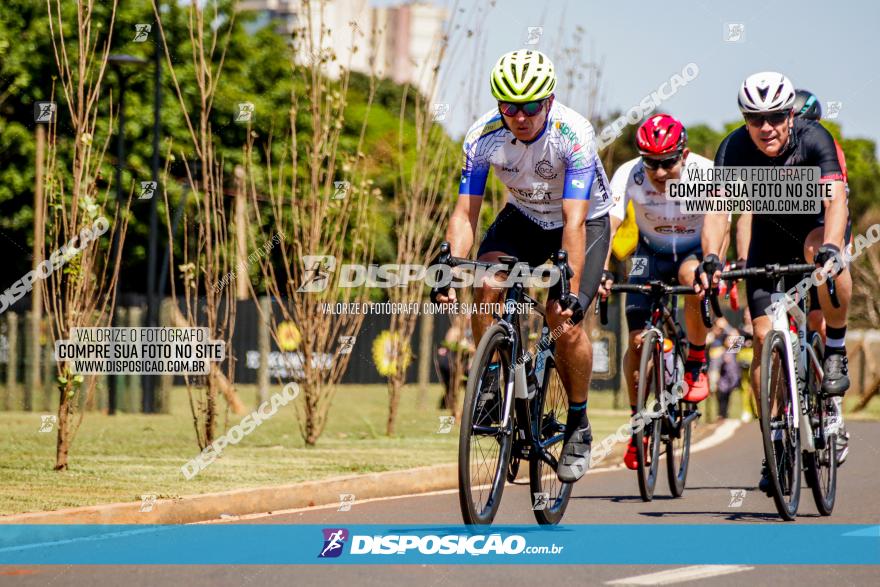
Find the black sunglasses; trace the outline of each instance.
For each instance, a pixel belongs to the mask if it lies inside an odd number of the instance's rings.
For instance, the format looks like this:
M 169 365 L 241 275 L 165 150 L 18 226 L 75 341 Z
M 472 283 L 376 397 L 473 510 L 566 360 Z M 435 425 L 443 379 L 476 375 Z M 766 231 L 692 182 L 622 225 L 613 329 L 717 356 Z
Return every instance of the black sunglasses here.
M 645 167 L 651 170 L 656 170 L 661 167 L 665 170 L 670 170 L 682 159 L 680 154 L 673 157 L 660 160 L 642 156 L 642 160 Z
M 522 103 L 515 103 L 498 101 L 498 106 L 500 111 L 503 115 L 511 117 L 516 116 L 521 110 L 526 116 L 530 117 L 535 116 L 542 108 L 547 99 L 546 99 Z
M 788 111 L 783 111 L 768 113 L 744 113 L 743 115 L 746 122 L 751 126 L 759 127 L 763 126 L 765 121 L 770 123 L 773 126 L 778 126 L 787 120 L 791 111 L 787 110 Z

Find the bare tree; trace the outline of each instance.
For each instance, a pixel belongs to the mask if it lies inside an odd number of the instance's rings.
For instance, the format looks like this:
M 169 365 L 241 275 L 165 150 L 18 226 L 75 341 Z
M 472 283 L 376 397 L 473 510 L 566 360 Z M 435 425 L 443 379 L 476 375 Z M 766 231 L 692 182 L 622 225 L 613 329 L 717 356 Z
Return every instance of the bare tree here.
M 293 323 L 302 337 L 295 355 L 285 354 L 287 370 L 299 378 L 302 399 L 297 401 L 299 430 L 307 446 L 315 444 L 325 428 L 329 407 L 351 356 L 341 337 L 355 337 L 365 317 L 362 311 L 337 314 L 326 309 L 336 303 L 366 303 L 366 288 L 332 288 L 330 281 L 332 266 L 347 263 L 368 264 L 372 258 L 374 237 L 370 227 L 369 202 L 379 194 L 368 174 L 364 145 L 370 111 L 376 90 L 376 77 L 371 73 L 364 117 L 355 152 L 340 149 L 340 139 L 345 125 L 351 65 L 342 64 L 327 46 L 330 32 L 325 23 L 325 2 L 303 2 L 303 23 L 296 32 L 291 61 L 292 73 L 306 91 L 292 92 L 289 125 L 282 161 L 272 160 L 272 138 L 266 143 L 263 170 L 256 167 L 252 135 L 248 141 L 245 167 L 249 193 L 256 220 L 252 237 L 255 247 L 279 234 L 283 237 L 271 256 L 258 260 L 266 293 L 277 302 L 280 318 L 261 315 L 277 345 L 281 324 Z M 350 56 L 359 50 L 357 24 L 352 22 Z M 338 80 L 328 78 L 328 67 L 338 66 Z M 299 125 L 297 115 L 306 113 L 309 127 Z M 255 300 L 260 294 L 251 282 L 250 292 Z
M 43 288 L 46 311 L 51 317 L 53 340 L 67 339 L 72 328 L 107 326 L 113 311 L 121 250 L 127 226 L 127 203 L 118 202 L 111 196 L 110 185 L 100 190 L 101 171 L 113 124 L 99 125 L 99 102 L 107 64 L 116 13 L 116 1 L 109 8 L 109 22 L 95 22 L 94 0 L 81 0 L 75 6 L 76 32 L 72 35 L 65 28 L 61 0 L 47 0 L 51 36 L 61 93 L 74 135 L 59 140 L 57 123 L 50 123 L 45 179 L 45 197 L 43 213 L 47 223 L 42 258 L 55 267 L 45 280 L 38 280 L 34 286 Z M 97 377 L 74 375 L 69 363 L 59 361 L 57 365 L 59 398 L 55 470 L 66 470 L 72 443 L 83 419 L 83 407 L 94 393 Z M 112 239 L 117 241 L 116 256 L 112 259 L 108 253 Z M 102 144 L 96 140 L 99 134 L 105 134 Z M 109 239 L 102 234 L 109 229 Z
M 215 288 L 221 277 L 229 272 L 234 258 L 234 237 L 230 234 L 224 199 L 223 161 L 217 158 L 215 141 L 210 121 L 236 14 L 234 8 L 224 15 L 229 20 L 219 27 L 210 25 L 222 21 L 217 3 L 210 3 L 214 11 L 206 16 L 207 9 L 199 2 L 190 2 L 188 25 L 191 48 L 191 62 L 195 78 L 197 105 L 192 113 L 180 85 L 168 45 L 157 2 L 153 0 L 153 10 L 158 24 L 168 66 L 195 153 L 198 172 L 194 174 L 191 163 L 184 152 L 180 153 L 194 194 L 195 212 L 185 214 L 183 221 L 183 258 L 178 267 L 182 275 L 185 315 L 176 317 L 179 324 L 192 327 L 202 325 L 207 326 L 210 339 L 223 340 L 230 349 L 235 317 L 235 300 L 232 288 Z M 231 357 L 226 362 L 226 375 L 215 362 L 207 376 L 185 377 L 198 447 L 203 449 L 213 441 L 216 433 L 220 393 L 234 409 L 240 412 L 243 408 L 230 384 L 234 363 Z M 172 279 L 172 296 L 177 307 L 178 295 Z
M 397 249 L 395 262 L 399 265 L 423 263 L 425 252 L 436 251 L 445 227 L 443 221 L 448 213 L 448 205 L 443 204 L 442 198 L 450 194 L 455 183 L 454 146 L 441 126 L 435 123 L 436 108 L 429 99 L 416 92 L 412 101 L 412 114 L 415 124 L 415 138 L 411 145 L 404 142 L 404 124 L 410 107 L 408 97 L 412 89 L 407 87 L 400 108 L 399 151 L 414 153 L 415 161 L 410 170 L 404 169 L 402 155 L 399 179 L 396 184 L 393 208 L 397 230 Z M 400 359 L 407 349 L 418 319 L 418 313 L 393 312 L 391 316 L 389 355 Z M 407 360 L 396 360 L 391 374 L 387 376 L 389 403 L 386 432 L 389 436 L 394 434 L 401 393 L 406 377 Z M 425 282 L 410 280 L 404 286 L 387 289 L 391 304 L 409 304 L 421 302 L 425 295 Z M 435 60 L 424 70 L 430 76 L 428 96 L 436 95 L 439 68 L 448 45 L 448 38 L 444 36 L 437 44 L 437 50 L 432 53 Z

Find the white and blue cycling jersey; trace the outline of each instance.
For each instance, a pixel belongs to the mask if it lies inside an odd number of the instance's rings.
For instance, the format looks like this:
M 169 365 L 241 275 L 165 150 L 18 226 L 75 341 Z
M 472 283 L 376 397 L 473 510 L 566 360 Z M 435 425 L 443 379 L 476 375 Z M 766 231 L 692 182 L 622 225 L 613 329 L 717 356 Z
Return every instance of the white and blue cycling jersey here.
M 571 109 L 554 100 L 544 129 L 536 139 L 527 143 L 516 139 L 506 126 L 497 108 L 483 115 L 469 130 L 464 141 L 464 161 L 459 192 L 460 196 L 483 196 L 490 168 L 494 168 L 497 177 L 507 188 L 508 202 L 545 230 L 563 227 L 562 199 L 591 200 L 587 220 L 608 214 L 613 203 L 607 177 L 596 150 L 595 134 L 592 126 L 587 120 Z

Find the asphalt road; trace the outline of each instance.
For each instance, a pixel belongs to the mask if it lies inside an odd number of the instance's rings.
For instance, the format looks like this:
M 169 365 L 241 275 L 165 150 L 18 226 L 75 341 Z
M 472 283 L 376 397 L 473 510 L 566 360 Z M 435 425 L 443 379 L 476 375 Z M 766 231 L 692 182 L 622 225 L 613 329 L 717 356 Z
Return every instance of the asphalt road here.
M 90 566 L 0 567 L 0 585 L 123 585 L 135 587 L 172 584 L 226 586 L 278 584 L 287 585 L 440 585 L 535 585 L 537 581 L 561 585 L 642 584 L 743 585 L 876 585 L 880 580 L 880 568 L 868 566 L 822 566 L 676 565 L 506 566 L 351 565 L 331 567 L 293 566 L 186 566 L 96 567 Z M 762 454 L 757 423 L 742 426 L 728 441 L 693 455 L 685 495 L 679 499 L 670 498 L 663 470 L 653 502 L 641 502 L 634 472 L 622 469 L 592 473 L 576 485 L 564 522 L 575 524 L 781 524 L 771 500 L 756 490 Z M 802 489 L 799 523 L 880 524 L 880 424 L 851 422 L 849 428 L 852 436 L 849 460 L 839 471 L 837 503 L 832 517 L 819 517 L 808 488 Z M 457 491 L 355 503 L 351 511 L 339 512 L 335 507 L 280 513 L 224 522 L 251 524 L 317 524 L 334 527 L 358 524 L 461 524 Z M 496 523 L 532 525 L 528 484 L 507 487 Z M 739 506 L 731 506 L 731 490 L 743 490 L 747 493 Z M 655 545 L 623 545 L 619 548 L 649 548 Z

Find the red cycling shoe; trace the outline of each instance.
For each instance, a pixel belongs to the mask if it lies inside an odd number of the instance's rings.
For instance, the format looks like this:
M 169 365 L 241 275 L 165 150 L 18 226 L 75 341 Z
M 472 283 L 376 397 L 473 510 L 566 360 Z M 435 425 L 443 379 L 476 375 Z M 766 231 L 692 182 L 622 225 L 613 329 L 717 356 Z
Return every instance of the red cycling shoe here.
M 702 401 L 708 397 L 709 393 L 708 375 L 701 370 L 695 382 L 693 378 L 693 371 L 687 371 L 684 375 L 684 381 L 688 390 L 682 400 L 695 403 Z
M 626 453 L 624 455 L 623 461 L 626 467 L 631 470 L 637 470 L 638 466 L 636 442 L 636 438 L 633 436 L 630 440 Z M 643 442 L 645 453 L 645 461 L 648 461 L 647 456 L 648 438 L 644 436 Z

